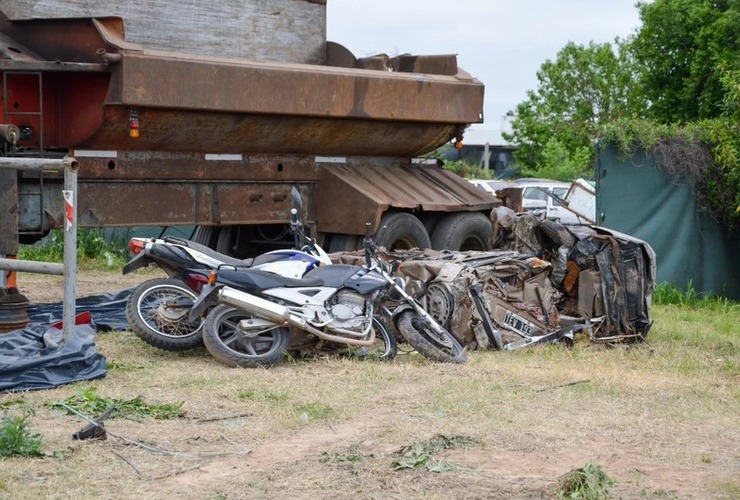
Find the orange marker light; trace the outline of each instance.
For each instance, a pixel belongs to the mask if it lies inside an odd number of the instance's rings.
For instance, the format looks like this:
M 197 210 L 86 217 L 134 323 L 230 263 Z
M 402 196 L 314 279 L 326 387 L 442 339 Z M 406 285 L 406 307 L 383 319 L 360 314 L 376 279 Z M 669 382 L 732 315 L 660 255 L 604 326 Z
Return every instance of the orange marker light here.
M 140 122 L 138 114 L 134 111 L 130 111 L 129 116 L 129 136 L 132 138 L 138 138 L 140 135 Z

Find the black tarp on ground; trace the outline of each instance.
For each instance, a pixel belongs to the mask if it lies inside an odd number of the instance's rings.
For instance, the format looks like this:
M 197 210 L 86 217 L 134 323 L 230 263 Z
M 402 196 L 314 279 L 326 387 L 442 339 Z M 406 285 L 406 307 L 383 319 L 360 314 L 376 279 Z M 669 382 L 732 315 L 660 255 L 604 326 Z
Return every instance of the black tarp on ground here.
M 106 377 L 107 371 L 106 358 L 96 351 L 95 336 L 97 331 L 124 330 L 128 328 L 125 316 L 125 304 L 132 291 L 131 289 L 78 299 L 76 309 L 78 315 L 75 326 L 70 336 L 62 341 L 61 326 L 49 327 L 62 318 L 62 303 L 33 304 L 27 309 L 31 322 L 25 329 L 0 335 L 0 391 L 16 391 L 46 389 L 73 382 Z

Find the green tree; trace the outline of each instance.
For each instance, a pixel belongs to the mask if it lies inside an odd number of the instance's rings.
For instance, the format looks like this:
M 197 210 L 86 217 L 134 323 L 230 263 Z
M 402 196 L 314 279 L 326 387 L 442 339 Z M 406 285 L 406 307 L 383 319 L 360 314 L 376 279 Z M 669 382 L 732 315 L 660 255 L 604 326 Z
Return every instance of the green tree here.
M 506 135 L 506 139 L 520 146 L 516 159 L 525 172 L 538 176 L 555 175 L 561 178 L 589 175 L 593 155 L 593 144 L 602 123 L 631 116 L 638 103 L 638 96 L 633 90 L 630 54 L 619 39 L 614 45 L 610 43 L 598 44 L 592 42 L 585 46 L 569 42 L 557 55 L 555 61 L 547 60 L 537 73 L 538 87 L 536 91 L 529 91 L 526 100 L 517 106 L 516 117 L 512 123 L 512 133 Z
M 740 67 L 740 0 L 655 0 L 637 3 L 643 25 L 631 41 L 630 48 L 635 60 L 641 91 L 648 103 L 645 117 L 664 123 L 685 123 L 699 119 L 714 118 L 722 114 L 726 87 L 722 81 L 723 71 L 736 70 Z

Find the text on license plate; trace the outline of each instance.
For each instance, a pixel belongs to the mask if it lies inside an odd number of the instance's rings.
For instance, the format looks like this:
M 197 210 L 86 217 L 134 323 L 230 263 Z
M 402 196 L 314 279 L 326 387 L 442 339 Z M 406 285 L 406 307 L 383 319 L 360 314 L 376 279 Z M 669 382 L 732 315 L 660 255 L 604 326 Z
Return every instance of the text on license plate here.
M 507 311 L 504 318 L 504 324 L 510 328 L 526 336 L 531 336 L 534 328 L 534 325 L 522 317 L 510 311 Z

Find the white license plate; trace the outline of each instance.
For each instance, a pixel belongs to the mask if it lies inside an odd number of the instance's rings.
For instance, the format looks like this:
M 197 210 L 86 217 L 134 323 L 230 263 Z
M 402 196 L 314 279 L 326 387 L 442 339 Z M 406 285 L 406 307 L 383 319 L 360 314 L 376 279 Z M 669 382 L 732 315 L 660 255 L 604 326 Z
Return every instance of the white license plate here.
M 504 324 L 511 329 L 520 333 L 525 336 L 531 336 L 534 329 L 534 324 L 533 324 L 522 317 L 512 312 L 507 310 L 504 319 Z

